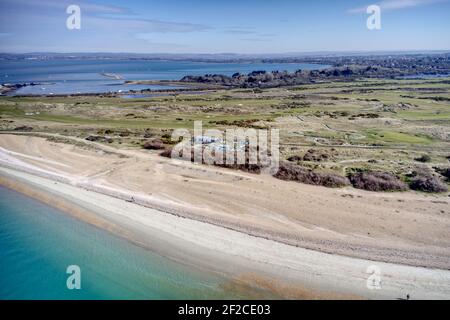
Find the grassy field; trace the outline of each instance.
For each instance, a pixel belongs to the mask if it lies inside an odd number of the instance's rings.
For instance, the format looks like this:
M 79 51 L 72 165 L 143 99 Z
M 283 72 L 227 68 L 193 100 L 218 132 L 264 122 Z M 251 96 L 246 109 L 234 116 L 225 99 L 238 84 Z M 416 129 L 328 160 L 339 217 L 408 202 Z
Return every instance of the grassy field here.
M 119 96 L 15 97 L 0 97 L 0 127 L 1 131 L 22 130 L 57 133 L 85 138 L 91 135 L 108 135 L 111 144 L 123 147 L 138 148 L 147 140 L 165 137 L 175 128 L 186 128 L 192 131 L 194 121 L 203 121 L 203 127 L 223 129 L 234 127 L 275 128 L 280 129 L 281 155 L 284 159 L 294 156 L 302 157 L 311 149 L 328 155 L 318 159 L 308 159 L 302 162 L 303 166 L 316 170 L 343 174 L 357 170 L 383 170 L 404 177 L 418 168 L 431 170 L 436 166 L 449 166 L 450 146 L 450 78 L 440 78 L 427 80 L 365 80 L 349 82 L 320 83 L 294 87 L 258 90 L 246 89 L 210 90 L 194 94 L 170 92 L 166 95 L 146 98 L 126 99 Z M 426 163 L 414 160 L 424 154 L 429 155 L 431 160 Z

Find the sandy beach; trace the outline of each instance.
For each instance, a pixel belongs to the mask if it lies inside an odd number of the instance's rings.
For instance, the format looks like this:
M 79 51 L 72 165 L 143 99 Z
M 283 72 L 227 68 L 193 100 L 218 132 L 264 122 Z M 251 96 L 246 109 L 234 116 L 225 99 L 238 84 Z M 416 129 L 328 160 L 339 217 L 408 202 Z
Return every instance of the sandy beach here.
M 281 181 L 268 176 L 260 176 L 219 168 L 202 166 L 162 158 L 154 153 L 136 150 L 120 150 L 92 142 L 71 140 L 79 145 L 49 141 L 43 137 L 56 137 L 48 134 L 37 137 L 22 135 L 1 134 L 0 139 L 0 183 L 59 207 L 83 220 L 115 233 L 154 251 L 182 262 L 229 275 L 233 279 L 268 288 L 287 298 L 375 298 L 400 299 L 409 294 L 412 299 L 450 298 L 450 240 L 447 233 L 450 228 L 449 198 L 445 196 L 429 196 L 411 192 L 395 193 L 372 193 L 351 188 L 331 189 Z M 381 271 L 381 289 L 367 289 L 368 266 L 378 266 Z

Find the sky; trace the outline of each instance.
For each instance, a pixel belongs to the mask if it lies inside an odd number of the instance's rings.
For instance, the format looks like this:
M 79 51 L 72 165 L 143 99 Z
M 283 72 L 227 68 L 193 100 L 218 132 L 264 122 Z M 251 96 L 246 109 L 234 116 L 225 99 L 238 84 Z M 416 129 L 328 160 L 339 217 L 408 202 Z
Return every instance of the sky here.
M 157 53 L 233 53 L 256 54 L 330 51 L 381 51 L 450 50 L 450 0 L 297 0 L 130 0 L 0 0 L 0 52 L 24 53 L 29 52 L 114 52 Z M 368 30 L 366 22 L 369 16 L 365 10 L 371 3 L 381 7 L 381 30 Z M 67 29 L 66 22 L 69 16 L 65 9 L 72 4 L 81 7 L 80 29 Z

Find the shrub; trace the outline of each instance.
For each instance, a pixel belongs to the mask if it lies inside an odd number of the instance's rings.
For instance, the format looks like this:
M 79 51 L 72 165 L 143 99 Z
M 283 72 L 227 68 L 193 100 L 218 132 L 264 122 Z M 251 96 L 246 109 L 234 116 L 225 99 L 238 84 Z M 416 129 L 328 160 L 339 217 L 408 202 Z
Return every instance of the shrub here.
M 171 154 L 172 150 L 173 149 L 169 148 L 167 149 L 166 149 L 159 154 L 160 156 L 164 157 L 171 158 Z
M 424 162 L 429 162 L 431 161 L 431 157 L 428 155 L 423 155 L 419 157 L 414 159 L 416 161 L 422 162 L 426 163 Z
M 329 187 L 341 187 L 349 185 L 349 182 L 347 178 L 335 174 L 327 173 L 319 173 L 307 170 L 305 168 L 295 164 L 287 162 L 281 162 L 278 171 L 275 175 L 275 177 L 282 180 L 293 181 L 314 185 L 319 185 Z
M 156 139 L 154 140 L 148 141 L 143 144 L 143 148 L 145 149 L 154 150 L 161 150 L 165 148 L 164 145 L 163 141 L 159 140 L 160 139 Z
M 29 126 L 20 126 L 13 129 L 16 131 L 24 131 L 28 132 L 33 130 L 33 127 Z
M 335 174 L 327 173 L 317 173 L 320 177 L 320 183 L 322 186 L 331 187 L 342 187 L 347 186 L 350 184 L 348 179 L 346 177 Z
M 321 161 L 325 161 L 329 159 L 329 155 L 327 153 L 312 149 L 311 149 L 307 151 L 307 153 L 303 156 L 303 160 L 306 161 L 316 161 L 320 162 Z
M 177 140 L 172 140 L 172 134 L 168 133 L 166 133 L 161 136 L 161 141 L 165 144 L 170 145 L 174 145 L 182 141 L 183 137 L 179 137 L 179 139 Z
M 407 186 L 404 182 L 400 181 L 397 177 L 390 173 L 382 172 L 361 172 L 350 175 L 350 181 L 355 188 L 371 191 L 402 191 L 407 190 Z
M 99 142 L 112 143 L 113 141 L 113 139 L 109 137 L 102 136 L 96 135 L 91 135 L 87 137 L 86 136 L 86 140 L 93 142 Z
M 302 160 L 303 158 L 301 156 L 295 155 L 294 156 L 290 156 L 287 160 L 291 162 L 297 162 Z
M 432 174 L 431 169 L 425 166 L 418 166 L 414 168 L 414 170 L 410 173 L 406 175 L 411 178 L 412 178 L 420 176 L 431 176 Z
M 446 185 L 438 178 L 433 176 L 419 176 L 415 178 L 410 182 L 410 188 L 417 191 L 430 192 L 446 192 L 448 189 Z
M 310 171 L 303 167 L 289 162 L 282 162 L 279 166 L 279 171 L 273 176 L 281 180 L 294 181 L 314 185 L 319 185 L 327 187 L 340 187 L 347 186 L 350 184 L 347 178 L 336 174 L 328 173 L 321 173 Z M 265 165 L 260 163 L 256 164 L 249 164 L 247 160 L 245 164 L 215 164 L 218 166 L 253 173 L 260 174 Z M 172 150 L 170 147 L 160 153 L 161 156 L 170 158 Z M 194 161 L 193 152 L 191 152 L 191 159 L 188 154 L 184 159 L 188 161 Z
M 240 170 L 246 172 L 257 174 L 260 174 L 263 168 L 263 166 L 259 164 L 251 164 L 245 163 L 247 164 L 218 164 L 217 166 L 223 167 L 231 169 Z
M 450 168 L 436 168 L 436 171 L 443 176 L 449 181 L 450 181 Z

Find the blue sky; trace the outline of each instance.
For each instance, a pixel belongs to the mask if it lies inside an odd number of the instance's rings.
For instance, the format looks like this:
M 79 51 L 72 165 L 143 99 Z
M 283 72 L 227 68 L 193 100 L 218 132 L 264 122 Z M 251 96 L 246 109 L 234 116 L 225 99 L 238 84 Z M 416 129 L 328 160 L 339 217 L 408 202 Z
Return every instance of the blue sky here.
M 312 1 L 292 0 L 149 0 L 142 1 L 105 0 L 0 0 L 0 52 L 126 52 L 149 53 L 272 53 L 330 51 L 426 50 L 450 50 L 450 0 L 316 0 Z M 364 9 L 371 4 L 381 5 L 382 30 L 368 30 L 366 26 L 367 14 Z M 72 3 L 81 7 L 81 30 L 68 30 L 66 26 L 66 7 Z

